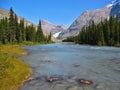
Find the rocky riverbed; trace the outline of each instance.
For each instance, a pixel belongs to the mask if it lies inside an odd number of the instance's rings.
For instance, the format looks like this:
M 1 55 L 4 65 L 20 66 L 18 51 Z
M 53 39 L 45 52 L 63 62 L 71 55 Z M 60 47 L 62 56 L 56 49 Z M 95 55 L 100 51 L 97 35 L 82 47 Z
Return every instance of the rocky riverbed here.
M 120 90 L 120 48 L 112 47 L 107 47 L 87 46 L 83 46 L 77 45 L 70 43 L 55 43 L 57 44 L 40 45 L 25 47 L 27 50 L 29 54 L 27 56 L 23 56 L 20 58 L 24 59 L 24 61 L 28 63 L 32 66 L 33 70 L 33 74 L 31 77 L 33 80 L 29 82 L 25 83 L 25 85 L 20 89 L 23 90 Z

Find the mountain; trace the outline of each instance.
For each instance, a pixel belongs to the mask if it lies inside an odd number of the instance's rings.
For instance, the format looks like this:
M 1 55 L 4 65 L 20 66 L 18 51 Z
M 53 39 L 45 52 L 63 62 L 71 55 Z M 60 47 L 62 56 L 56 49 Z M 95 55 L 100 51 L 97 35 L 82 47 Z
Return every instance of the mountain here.
M 56 39 L 58 35 L 62 32 L 67 30 L 67 27 L 63 25 L 57 25 L 53 24 L 48 21 L 44 20 L 41 20 L 41 24 L 44 31 L 45 29 L 45 31 L 50 33 L 50 31 L 52 35 L 53 35 Z
M 120 20 L 120 0 L 115 0 L 111 3 L 113 4 L 110 15 L 117 15 Z
M 51 32 L 53 36 L 52 39 L 53 41 L 57 42 L 61 41 L 56 39 L 54 38 L 58 38 L 56 37 L 60 34 L 59 33 L 65 30 L 67 30 L 67 27 L 63 25 L 57 25 L 53 24 L 48 21 L 44 20 L 41 20 L 42 28 L 43 28 L 43 32 L 45 36 L 49 35 L 50 33 Z M 0 9 L 0 19 L 2 19 L 4 17 L 8 17 L 9 19 L 9 11 L 2 9 Z M 20 16 L 16 15 L 18 16 L 18 21 L 19 23 L 21 19 L 24 19 L 25 25 L 28 25 L 26 26 L 33 24 L 34 26 L 34 28 L 35 26 L 37 30 L 37 25 L 36 25 L 29 21 Z
M 9 17 L 9 11 L 2 9 L 0 9 L 0 19 L 2 19 L 4 17 Z M 36 25 L 29 21 L 20 16 L 16 15 L 18 16 L 18 21 L 19 23 L 21 19 L 24 19 L 25 25 L 29 25 L 33 24 L 36 28 Z
M 120 0 L 116 0 L 112 1 L 112 3 L 108 4 L 106 7 L 99 9 L 88 11 L 86 11 L 77 18 L 70 26 L 67 30 L 62 32 L 59 36 L 59 38 L 64 39 L 71 36 L 75 36 L 78 35 L 78 34 L 82 28 L 90 24 L 91 22 L 92 21 L 93 21 L 97 24 L 98 23 L 102 20 L 106 19 L 107 17 L 109 19 L 110 16 L 113 15 L 117 14 L 119 17 L 120 19 Z

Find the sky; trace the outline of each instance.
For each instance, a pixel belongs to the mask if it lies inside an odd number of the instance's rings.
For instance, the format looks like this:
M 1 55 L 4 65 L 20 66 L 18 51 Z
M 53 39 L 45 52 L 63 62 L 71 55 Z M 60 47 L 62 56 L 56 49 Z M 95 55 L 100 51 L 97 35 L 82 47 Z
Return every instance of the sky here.
M 0 0 L 0 8 L 2 8 L 6 10 L 9 10 L 11 6 L 13 8 L 14 12 L 20 16 L 21 16 L 37 25 L 39 20 L 46 20 L 54 24 L 60 25 L 58 24 L 63 24 L 67 26 L 70 26 L 76 18 L 77 19 L 84 11 L 89 10 L 93 10 L 105 7 L 108 4 L 113 0 Z

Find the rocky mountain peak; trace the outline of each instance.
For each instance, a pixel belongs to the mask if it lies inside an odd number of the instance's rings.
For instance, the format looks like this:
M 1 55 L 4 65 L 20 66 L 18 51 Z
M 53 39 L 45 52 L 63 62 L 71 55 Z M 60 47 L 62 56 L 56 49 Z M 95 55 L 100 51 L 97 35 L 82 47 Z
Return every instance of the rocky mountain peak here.
M 114 0 L 113 3 L 113 4 L 110 15 L 117 15 L 120 20 L 120 0 Z
M 67 27 L 62 24 L 61 25 L 57 25 L 53 24 L 50 22 L 45 20 L 41 20 L 41 22 L 43 30 L 44 30 L 50 33 L 51 32 L 53 36 L 55 35 L 53 34 L 59 33 L 60 35 L 60 32 L 68 30 L 67 29 Z M 55 37 L 56 39 L 57 37 L 58 36 Z
M 108 18 L 112 15 L 117 15 L 119 18 L 120 20 L 120 0 L 114 0 L 109 4 L 104 7 L 104 8 L 88 11 L 88 10 L 81 14 L 70 26 L 67 31 L 62 32 L 59 37 L 62 39 L 64 39 L 71 36 L 75 36 L 79 33 L 82 28 L 88 25 L 89 25 L 90 22 L 93 21 L 97 24 L 97 23 L 101 22 L 102 19 L 102 21 L 107 18 Z

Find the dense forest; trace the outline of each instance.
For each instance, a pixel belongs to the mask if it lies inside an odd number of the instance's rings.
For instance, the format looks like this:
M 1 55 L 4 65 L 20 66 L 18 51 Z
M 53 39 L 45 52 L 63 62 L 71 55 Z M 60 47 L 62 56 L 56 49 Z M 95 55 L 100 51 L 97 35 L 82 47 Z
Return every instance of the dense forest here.
M 83 28 L 82 29 L 78 35 L 79 36 L 71 37 L 70 37 L 65 40 L 62 41 L 64 41 L 75 42 L 81 44 L 97 45 L 102 46 L 120 46 L 120 22 L 117 16 L 112 16 L 108 19 L 110 20 L 106 19 L 105 20 L 100 22 L 99 24 L 95 24 L 94 21 L 90 22 L 91 23 L 87 26 Z
M 51 42 L 51 34 L 47 36 L 44 35 L 42 29 L 41 25 L 41 21 L 40 20 L 36 31 L 36 27 L 35 29 L 34 25 L 25 25 L 24 20 L 25 19 L 21 19 L 19 23 L 18 20 L 18 18 L 16 14 L 14 12 L 12 8 L 11 7 L 9 14 L 9 18 L 5 17 L 4 18 L 0 20 L 0 43 L 3 44 L 13 44 L 22 43 L 28 41 L 32 42 L 47 43 Z

